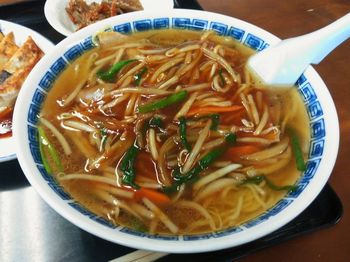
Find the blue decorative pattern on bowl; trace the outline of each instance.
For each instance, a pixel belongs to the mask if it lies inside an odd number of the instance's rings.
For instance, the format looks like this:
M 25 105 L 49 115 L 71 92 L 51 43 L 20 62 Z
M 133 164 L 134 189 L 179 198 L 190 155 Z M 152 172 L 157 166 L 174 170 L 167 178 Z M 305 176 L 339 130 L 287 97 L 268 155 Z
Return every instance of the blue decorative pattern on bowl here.
M 200 19 L 193 19 L 192 25 L 191 28 L 192 30 L 196 30 L 201 31 L 199 30 L 204 30 L 206 29 L 208 25 L 208 21 Z
M 88 210 L 80 204 L 76 202 L 69 202 L 68 204 L 82 214 L 99 223 L 110 228 L 116 228 L 116 226 L 105 219 L 95 214 Z M 69 197 L 68 199 L 70 199 Z
M 257 51 L 261 50 L 265 47 L 265 42 L 263 40 L 256 36 L 251 34 L 252 33 L 248 33 L 248 34 L 244 41 L 244 44 Z
M 168 29 L 170 25 L 169 24 L 169 19 L 167 18 L 157 18 L 159 19 L 154 19 L 153 22 L 153 28 L 156 29 Z
M 228 26 L 224 24 L 216 22 L 211 22 L 210 25 L 209 30 L 212 30 L 216 32 L 220 35 L 226 35 L 227 33 Z
M 87 51 L 94 47 L 92 37 L 88 37 L 81 42 L 73 46 L 66 51 L 63 56 L 56 60 L 42 78 L 39 83 L 31 102 L 30 109 L 27 118 L 28 135 L 30 140 L 30 149 L 34 160 L 40 173 L 51 188 L 64 200 L 69 201 L 69 205 L 80 213 L 101 224 L 110 228 L 115 228 L 121 232 L 128 234 L 147 238 L 176 241 L 187 241 L 200 240 L 220 237 L 235 234 L 242 231 L 245 228 L 250 228 L 256 225 L 260 224 L 274 216 L 289 206 L 303 191 L 313 178 L 319 166 L 321 158 L 323 154 L 325 142 L 325 125 L 323 117 L 323 111 L 313 88 L 304 75 L 301 76 L 296 84 L 298 90 L 302 97 L 310 119 L 311 137 L 309 158 L 307 162 L 307 169 L 302 175 L 297 183 L 299 190 L 289 193 L 274 206 L 256 218 L 249 221 L 237 227 L 229 228 L 223 231 L 206 234 L 185 236 L 181 237 L 175 236 L 167 237 L 138 232 L 128 228 L 122 227 L 117 227 L 111 224 L 106 220 L 92 213 L 78 203 L 73 202 L 69 194 L 64 191 L 62 187 L 55 182 L 50 175 L 46 173 L 41 160 L 38 143 L 36 137 L 37 133 L 36 126 L 38 113 L 47 93 L 57 77 L 66 67 L 70 63 Z M 153 29 L 174 28 L 181 29 L 204 30 L 213 30 L 222 35 L 226 35 L 233 38 L 247 46 L 255 50 L 261 50 L 270 45 L 259 37 L 247 32 L 243 29 L 236 27 L 229 26 L 220 22 L 210 21 L 202 19 L 191 19 L 186 17 L 164 18 L 159 18 L 138 20 L 131 23 L 116 24 L 111 28 L 115 31 L 123 33 L 128 33 Z

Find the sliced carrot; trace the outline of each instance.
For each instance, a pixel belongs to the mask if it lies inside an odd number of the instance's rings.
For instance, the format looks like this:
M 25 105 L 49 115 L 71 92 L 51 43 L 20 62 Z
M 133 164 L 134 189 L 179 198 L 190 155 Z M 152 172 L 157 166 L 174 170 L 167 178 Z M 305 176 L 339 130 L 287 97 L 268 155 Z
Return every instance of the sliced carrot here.
M 6 107 L 1 111 L 0 112 L 0 119 L 7 117 L 12 113 L 12 108 L 10 107 Z
M 245 118 L 246 116 L 246 111 L 242 110 L 241 111 L 237 111 L 232 113 L 233 114 L 226 114 L 222 116 L 220 120 L 222 124 L 235 124 L 240 125 L 241 123 L 242 118 Z
M 233 160 L 237 160 L 240 159 L 241 156 L 244 156 L 260 151 L 261 149 L 262 148 L 254 145 L 245 145 L 243 146 L 238 146 L 229 148 L 226 153 L 226 156 Z
M 236 105 L 235 105 L 231 106 L 225 107 L 212 106 L 204 107 L 193 108 L 188 111 L 186 115 L 187 116 L 192 116 L 198 114 L 206 114 L 217 113 L 232 112 L 240 110 L 244 107 Z
M 133 194 L 133 199 L 137 201 L 140 201 L 143 197 L 147 198 L 154 203 L 159 206 L 163 206 L 171 202 L 171 199 L 165 194 L 161 192 L 155 190 L 142 187 L 138 189 L 135 189 L 130 187 L 126 187 L 122 186 L 124 187 L 117 187 L 118 190 L 122 190 L 126 192 L 132 192 Z M 102 189 L 107 190 L 114 187 L 109 185 L 103 184 L 97 184 L 96 186 Z
M 276 140 L 274 139 L 278 138 L 279 134 L 278 133 L 270 132 L 267 134 L 262 136 L 260 136 L 269 140 Z
M 155 190 L 145 188 L 141 188 L 135 191 L 135 195 L 136 199 L 142 199 L 143 197 L 148 198 L 148 199 L 156 204 L 160 205 L 164 205 L 170 203 L 170 198 L 166 195 L 165 194 Z

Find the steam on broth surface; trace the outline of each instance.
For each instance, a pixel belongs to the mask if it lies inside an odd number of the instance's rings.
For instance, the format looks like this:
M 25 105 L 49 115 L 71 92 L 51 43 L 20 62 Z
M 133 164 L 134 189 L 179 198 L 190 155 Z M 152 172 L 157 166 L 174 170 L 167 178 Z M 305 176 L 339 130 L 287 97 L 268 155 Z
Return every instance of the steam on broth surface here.
M 97 35 L 99 46 L 84 54 L 68 67 L 57 80 L 49 93 L 41 111 L 38 131 L 42 158 L 45 167 L 74 198 L 93 212 L 116 224 L 155 234 L 194 234 L 216 231 L 238 225 L 257 216 L 272 206 L 290 190 L 304 168 L 303 157 L 307 154 L 310 136 L 305 108 L 295 88 L 282 92 L 260 86 L 252 81 L 245 67 L 247 57 L 252 54 L 250 50 L 231 39 L 217 36 L 214 32 L 196 32 L 180 30 L 165 30 L 139 33 L 127 36 L 109 32 Z

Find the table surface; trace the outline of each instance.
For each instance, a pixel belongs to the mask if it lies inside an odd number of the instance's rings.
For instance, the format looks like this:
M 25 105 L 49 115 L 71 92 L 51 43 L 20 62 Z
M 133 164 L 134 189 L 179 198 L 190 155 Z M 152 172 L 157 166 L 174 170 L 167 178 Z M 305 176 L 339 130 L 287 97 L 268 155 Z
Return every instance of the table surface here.
M 340 126 L 340 146 L 337 161 L 332 175 L 329 182 L 342 201 L 344 210 L 343 216 L 340 222 L 335 226 L 305 235 L 255 253 L 241 260 L 250 262 L 261 261 L 349 261 L 350 253 L 350 168 L 349 162 L 350 148 L 350 107 L 349 103 L 350 97 L 350 41 L 348 40 L 331 53 L 315 68 L 328 87 L 336 105 Z M 288 1 L 266 0 L 226 0 L 222 1 L 204 0 L 198 0 L 204 10 L 211 11 L 235 17 L 257 25 L 283 39 L 308 33 L 326 25 L 350 12 L 350 0 L 294 0 Z
M 0 252 L 0 261 L 58 261 L 69 261 L 102 261 L 95 249 L 100 246 L 104 247 L 106 251 L 111 251 L 116 247 L 111 243 L 97 239 L 77 228 L 60 217 L 41 200 L 25 179 L 15 159 L 6 165 L 2 165 L 0 173 L 8 183 L 0 185 L 0 209 L 2 214 L 0 218 L 0 246 L 4 252 Z M 297 237 L 277 245 L 267 248 L 243 258 L 239 261 L 293 261 L 297 260 L 306 261 L 346 261 L 350 256 L 350 189 L 350 167 L 347 163 L 347 157 L 350 153 L 350 136 L 346 134 L 350 129 L 350 107 L 348 103 L 350 92 L 346 90 L 350 87 L 350 69 L 347 65 L 350 61 L 350 40 L 337 48 L 315 68 L 329 88 L 335 102 L 338 113 L 341 131 L 341 140 L 338 158 L 332 175 L 330 179 L 330 184 L 342 200 L 344 211 L 342 219 L 337 225 Z M 250 22 L 263 28 L 283 39 L 307 33 L 326 25 L 350 11 L 350 0 L 296 0 L 288 1 L 266 0 L 224 0 L 220 1 L 208 0 L 197 0 L 203 9 L 235 17 Z M 83 251 L 90 251 L 85 255 L 90 259 L 79 257 L 71 258 Z M 75 239 L 65 239 L 62 232 L 71 232 Z M 73 250 L 70 245 L 75 245 L 74 253 L 63 253 L 58 250 Z M 35 236 L 30 243 L 24 242 L 28 235 Z M 53 36 L 57 41 L 63 37 L 58 34 Z M 0 19 L 6 18 L 10 14 L 0 14 Z M 47 243 L 54 243 L 61 248 L 55 248 L 52 244 L 48 247 Z M 15 222 L 18 227 L 11 227 Z M 55 220 L 55 225 L 49 222 Z M 46 228 L 50 228 L 49 235 Z M 123 252 L 129 251 L 126 247 Z

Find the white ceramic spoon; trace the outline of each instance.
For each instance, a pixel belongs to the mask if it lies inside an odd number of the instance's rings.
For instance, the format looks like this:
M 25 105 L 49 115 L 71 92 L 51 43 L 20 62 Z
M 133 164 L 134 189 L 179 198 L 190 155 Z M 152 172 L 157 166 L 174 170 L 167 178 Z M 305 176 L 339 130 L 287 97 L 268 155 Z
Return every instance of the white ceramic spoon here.
M 257 77 L 265 84 L 274 86 L 283 87 L 290 86 L 294 84 L 304 71 L 310 64 L 317 64 L 335 48 L 350 37 L 350 12 L 348 14 L 339 19 L 327 26 L 311 33 L 297 37 L 286 39 L 274 46 L 269 47 L 251 57 L 248 61 L 248 68 L 255 72 Z

